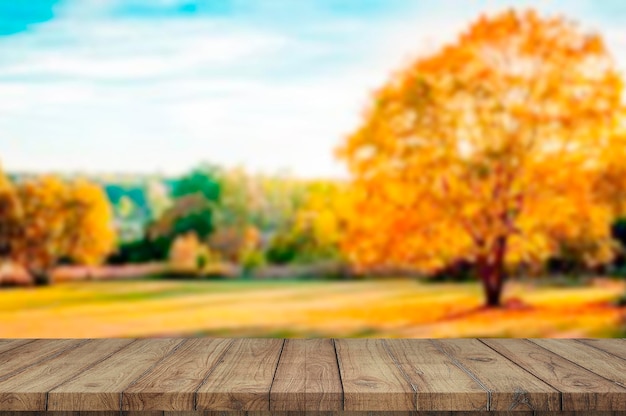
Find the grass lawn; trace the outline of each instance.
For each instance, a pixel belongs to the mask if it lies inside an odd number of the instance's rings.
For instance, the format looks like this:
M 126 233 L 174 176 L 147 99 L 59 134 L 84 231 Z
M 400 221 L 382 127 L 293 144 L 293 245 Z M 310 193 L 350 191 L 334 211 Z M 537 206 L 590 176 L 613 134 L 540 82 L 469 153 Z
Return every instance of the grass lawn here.
M 507 284 L 504 299 L 517 299 L 526 306 L 501 310 L 485 310 L 481 308 L 482 292 L 478 283 L 456 284 L 427 284 L 412 280 L 391 279 L 387 280 L 338 282 L 314 281 L 172 281 L 150 280 L 66 283 L 48 287 L 5 289 L 0 291 L 0 337 L 54 338 L 75 337 L 216 336 L 295 337 L 468 337 L 484 336 L 515 337 L 600 337 L 624 336 L 619 323 L 626 310 L 611 305 L 626 289 L 623 281 L 605 280 L 583 287 L 561 287 L 515 282 Z

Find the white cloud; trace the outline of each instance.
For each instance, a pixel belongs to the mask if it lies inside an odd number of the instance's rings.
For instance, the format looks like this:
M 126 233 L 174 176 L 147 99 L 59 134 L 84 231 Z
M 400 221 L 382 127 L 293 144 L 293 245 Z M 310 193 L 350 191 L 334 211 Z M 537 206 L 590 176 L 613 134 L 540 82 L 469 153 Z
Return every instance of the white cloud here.
M 0 156 L 8 169 L 120 171 L 162 171 L 179 173 L 204 160 L 227 165 L 243 164 L 254 170 L 275 171 L 285 168 L 302 175 L 344 175 L 344 168 L 334 160 L 333 151 L 343 136 L 355 127 L 370 91 L 385 81 L 389 74 L 419 54 L 430 50 L 453 37 L 466 23 L 470 10 L 455 14 L 409 15 L 376 25 L 369 21 L 335 19 L 299 31 L 277 27 L 247 25 L 223 19 L 118 19 L 103 17 L 111 2 L 81 1 L 61 14 L 66 17 L 38 27 L 37 31 L 0 40 Z M 626 49 L 620 28 L 604 27 L 610 44 L 622 55 Z
M 101 21 L 76 22 L 62 20 L 45 25 L 37 32 L 20 35 L 12 45 L 5 38 L 4 49 L 11 48 L 4 58 L 0 73 L 0 77 L 37 75 L 43 77 L 57 76 L 74 77 L 86 77 L 93 80 L 126 79 L 140 79 L 146 77 L 179 74 L 199 68 L 227 69 L 245 62 L 278 54 L 284 49 L 295 47 L 287 37 L 273 33 L 251 30 L 235 30 L 219 23 L 202 20 L 170 19 L 156 23 L 145 19 L 118 20 L 109 18 Z M 46 45 L 46 39 L 59 39 L 50 46 Z
M 341 174 L 342 170 L 333 160 L 332 149 L 353 123 L 373 68 L 360 62 L 334 68 L 331 61 L 329 75 L 319 76 L 307 65 L 337 51 L 342 45 L 319 42 L 265 29 L 233 26 L 221 21 L 169 19 L 157 26 L 150 20 L 95 20 L 87 21 L 61 20 L 42 27 L 37 33 L 19 35 L 14 46 L 5 41 L 0 48 L 13 48 L 0 70 L 0 78 L 21 77 L 22 81 L 0 81 L 0 122 L 2 155 L 8 168 L 45 170 L 65 167 L 98 170 L 161 170 L 179 172 L 204 159 L 229 165 L 242 164 L 256 170 L 275 171 L 285 167 L 299 174 L 318 175 Z M 287 80 L 278 75 L 290 68 L 309 74 L 287 73 Z

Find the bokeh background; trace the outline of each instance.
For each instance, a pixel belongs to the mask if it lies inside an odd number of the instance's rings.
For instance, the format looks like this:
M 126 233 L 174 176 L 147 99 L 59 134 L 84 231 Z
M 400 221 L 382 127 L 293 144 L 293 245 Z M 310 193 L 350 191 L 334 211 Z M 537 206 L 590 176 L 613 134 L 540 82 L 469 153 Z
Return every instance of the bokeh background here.
M 626 131 L 623 86 L 626 57 L 626 3 L 620 0 L 484 1 L 358 0 L 0 0 L 0 337 L 150 337 L 175 336 L 318 337 L 624 337 L 626 333 Z

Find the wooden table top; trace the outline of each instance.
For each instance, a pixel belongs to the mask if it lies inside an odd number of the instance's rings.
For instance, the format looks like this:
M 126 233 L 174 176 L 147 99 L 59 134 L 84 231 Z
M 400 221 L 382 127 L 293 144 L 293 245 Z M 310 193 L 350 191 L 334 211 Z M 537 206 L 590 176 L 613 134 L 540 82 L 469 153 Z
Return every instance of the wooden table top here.
M 149 339 L 0 339 L 0 411 L 259 411 L 263 412 L 298 411 L 538 411 L 626 411 L 626 340 L 620 339 L 308 339 L 276 339 L 157 338 Z

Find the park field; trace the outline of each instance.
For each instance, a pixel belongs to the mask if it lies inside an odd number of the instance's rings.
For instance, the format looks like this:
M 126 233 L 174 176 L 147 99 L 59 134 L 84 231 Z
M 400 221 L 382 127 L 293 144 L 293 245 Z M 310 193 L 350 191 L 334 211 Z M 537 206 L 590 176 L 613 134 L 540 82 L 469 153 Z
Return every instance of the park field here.
M 324 281 L 187 281 L 146 279 L 129 281 L 75 282 L 43 287 L 6 289 L 0 291 L 0 338 L 47 338 L 209 336 L 278 337 L 615 337 L 625 334 L 622 321 L 625 309 L 614 306 L 626 289 L 623 281 L 599 279 L 585 285 L 557 285 L 544 282 L 508 282 L 504 295 L 508 307 L 497 310 L 482 309 L 482 291 L 478 283 L 429 283 L 398 279 L 332 282 Z

